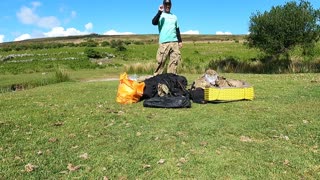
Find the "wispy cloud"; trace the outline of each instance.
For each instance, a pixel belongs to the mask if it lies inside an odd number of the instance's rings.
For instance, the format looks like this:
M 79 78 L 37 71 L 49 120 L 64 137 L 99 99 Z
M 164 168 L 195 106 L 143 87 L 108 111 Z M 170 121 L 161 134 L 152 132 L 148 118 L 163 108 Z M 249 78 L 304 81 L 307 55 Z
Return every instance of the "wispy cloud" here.
M 35 8 L 40 7 L 42 5 L 41 2 L 35 1 L 33 2 L 31 2 L 32 7 Z
M 230 32 L 226 32 L 218 31 L 217 30 L 216 35 L 232 35 L 232 33 Z
M 18 19 L 24 24 L 34 24 L 38 21 L 39 17 L 38 16 L 34 14 L 32 9 L 27 7 L 22 7 L 18 13 L 17 14 Z
M 37 8 L 41 6 L 41 3 L 39 2 L 32 2 L 32 7 L 28 7 L 24 6 L 20 8 L 20 11 L 16 13 L 17 17 L 21 23 L 31 25 L 35 25 L 42 28 L 52 28 L 60 25 L 60 21 L 54 16 L 49 16 L 41 17 L 35 12 Z
M 47 28 L 51 28 L 57 26 L 61 25 L 60 24 L 59 20 L 55 17 L 53 16 L 49 16 L 47 17 L 42 17 L 38 20 L 37 25 L 40 27 Z
M 69 14 L 69 18 L 68 16 L 65 20 L 64 18 L 64 23 L 68 24 L 66 23 L 68 23 L 73 19 L 77 17 L 77 12 L 75 11 L 71 11 L 70 16 Z
M 75 18 L 77 16 L 77 12 L 75 11 L 71 11 L 71 18 Z
M 107 35 L 131 35 L 135 33 L 130 32 L 118 32 L 114 30 L 110 30 L 102 34 Z

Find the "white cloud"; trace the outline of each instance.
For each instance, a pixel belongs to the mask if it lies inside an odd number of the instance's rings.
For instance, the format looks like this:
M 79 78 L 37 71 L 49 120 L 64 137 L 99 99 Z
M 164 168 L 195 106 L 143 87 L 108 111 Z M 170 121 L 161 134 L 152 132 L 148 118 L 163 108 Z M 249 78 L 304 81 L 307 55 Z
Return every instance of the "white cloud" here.
M 0 42 L 1 44 L 4 40 L 5 36 L 0 34 Z
M 118 32 L 114 30 L 110 30 L 102 34 L 107 35 L 131 35 L 135 33 L 130 32 Z
M 18 18 L 23 24 L 34 25 L 44 28 L 52 28 L 60 25 L 60 21 L 54 16 L 41 17 L 34 12 L 36 9 L 38 7 L 42 4 L 38 2 L 32 2 L 33 8 L 25 7 L 26 6 L 21 7 L 20 11 L 16 13 L 16 14 Z
M 33 13 L 32 9 L 27 7 L 22 7 L 18 13 L 17 14 L 18 19 L 23 23 L 26 24 L 34 24 L 38 21 L 39 17 Z
M 232 33 L 230 32 L 226 32 L 218 31 L 217 30 L 216 35 L 232 35 Z
M 46 33 L 44 33 L 44 36 L 47 37 L 52 37 L 65 36 L 80 35 L 89 34 L 86 32 L 82 32 L 74 28 L 71 28 L 65 29 L 62 27 L 56 27 L 54 28 L 50 31 Z
M 32 35 L 28 34 L 25 34 L 21 35 L 14 40 L 15 41 L 19 41 L 23 40 L 36 38 L 51 37 L 59 37 L 68 36 L 83 35 L 90 34 L 89 30 L 93 28 L 93 24 L 91 23 L 87 23 L 85 26 L 85 31 L 81 31 L 76 29 L 77 28 L 69 28 L 65 29 L 64 27 L 55 27 L 50 30 L 51 31 L 46 32 L 42 32 L 38 31 L 33 33 Z M 0 34 L 0 41 L 1 43 L 1 38 L 2 36 Z M 4 39 L 4 36 L 3 37 Z
M 201 33 L 197 30 L 190 30 L 188 31 L 180 33 L 182 34 L 199 34 Z
M 30 34 L 23 34 L 18 37 L 13 40 L 15 41 L 20 41 L 28 39 L 31 39 L 32 38 Z
M 90 23 L 87 23 L 85 26 L 86 31 L 91 31 L 93 29 L 93 25 L 90 21 Z

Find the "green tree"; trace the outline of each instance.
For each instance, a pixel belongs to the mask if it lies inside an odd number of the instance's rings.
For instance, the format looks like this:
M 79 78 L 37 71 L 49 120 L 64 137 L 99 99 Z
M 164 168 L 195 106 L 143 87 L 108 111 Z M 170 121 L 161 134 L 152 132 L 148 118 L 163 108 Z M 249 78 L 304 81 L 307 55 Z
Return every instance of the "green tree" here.
M 278 6 L 274 7 L 268 12 L 266 11 L 263 13 L 258 12 L 250 17 L 250 22 L 249 29 L 250 33 L 247 37 L 249 47 L 257 48 L 264 52 L 273 59 L 279 59 L 280 55 L 284 55 L 289 60 L 289 51 L 296 46 L 301 46 L 306 54 L 310 53 L 319 39 L 320 29 L 319 23 L 320 17 L 320 13 L 319 9 L 314 9 L 308 1 L 300 0 L 299 4 L 294 1 L 288 2 L 283 6 Z

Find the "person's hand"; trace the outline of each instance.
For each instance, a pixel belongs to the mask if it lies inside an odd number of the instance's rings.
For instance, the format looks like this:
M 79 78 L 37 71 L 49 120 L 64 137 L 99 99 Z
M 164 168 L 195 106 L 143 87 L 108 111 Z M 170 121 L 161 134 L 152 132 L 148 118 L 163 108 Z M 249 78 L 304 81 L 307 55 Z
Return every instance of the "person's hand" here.
M 180 42 L 178 43 L 179 47 L 180 48 L 184 47 L 183 46 L 182 42 Z
M 164 6 L 162 5 L 159 6 L 159 11 L 163 12 L 164 8 Z

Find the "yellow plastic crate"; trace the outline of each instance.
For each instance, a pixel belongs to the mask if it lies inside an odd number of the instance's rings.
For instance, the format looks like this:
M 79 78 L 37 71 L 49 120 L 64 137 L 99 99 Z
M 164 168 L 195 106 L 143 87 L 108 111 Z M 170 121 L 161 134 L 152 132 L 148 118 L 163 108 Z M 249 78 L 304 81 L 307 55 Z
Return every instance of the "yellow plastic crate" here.
M 206 101 L 227 101 L 246 100 L 253 100 L 254 96 L 254 88 L 251 86 L 247 86 L 249 87 L 235 88 L 231 88 L 233 87 L 227 88 L 216 88 L 214 87 L 210 88 L 206 88 L 204 91 L 204 97 Z

